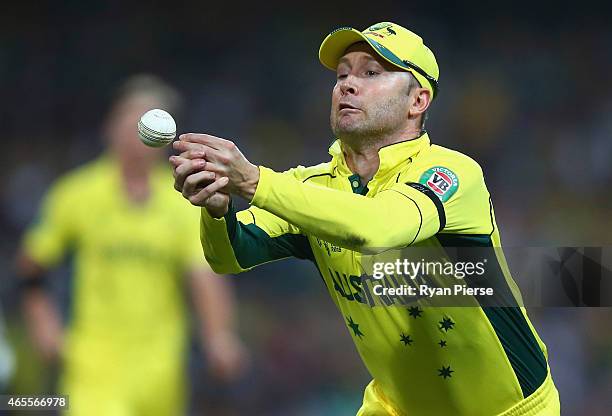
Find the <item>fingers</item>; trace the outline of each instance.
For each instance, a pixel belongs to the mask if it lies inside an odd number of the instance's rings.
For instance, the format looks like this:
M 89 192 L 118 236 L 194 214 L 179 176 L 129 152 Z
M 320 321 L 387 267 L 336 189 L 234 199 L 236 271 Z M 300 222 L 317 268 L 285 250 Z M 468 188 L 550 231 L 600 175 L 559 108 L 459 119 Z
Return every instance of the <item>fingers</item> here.
M 182 194 L 185 198 L 189 199 L 191 195 L 195 194 L 197 189 L 200 189 L 214 181 L 216 176 L 214 172 L 206 171 L 199 171 L 201 172 L 194 173 L 186 177 L 182 190 Z
M 209 162 L 227 163 L 229 159 L 227 155 L 227 151 L 220 151 L 205 145 L 179 141 L 175 141 L 173 144 L 174 149 L 182 152 L 179 156 L 188 159 L 204 159 Z
M 214 136 L 205 134 L 190 133 L 186 133 L 179 136 L 179 140 L 182 141 L 194 143 L 198 143 L 206 145 L 218 150 L 220 149 L 229 147 L 235 145 L 231 141 Z
M 216 173 L 220 176 L 226 176 L 226 170 L 221 166 L 215 163 L 204 160 L 198 159 L 191 160 L 187 158 L 180 156 L 170 156 L 169 160 L 171 164 L 174 168 L 173 174 L 176 180 L 179 175 L 183 174 L 183 172 L 187 172 L 185 177 L 191 173 L 197 170 L 205 170 Z M 187 166 L 178 170 L 178 167 L 187 163 Z M 181 181 L 180 186 L 181 189 L 177 189 L 179 192 L 182 188 L 182 183 Z M 181 179 L 184 181 L 184 178 Z
M 209 198 L 217 192 L 226 186 L 229 182 L 229 178 L 225 177 L 221 177 L 195 194 L 187 197 L 188 200 L 194 205 L 200 206 L 204 206 Z
M 204 169 L 206 165 L 205 161 L 200 159 L 192 160 L 182 158 L 175 156 L 170 157 L 170 161 L 175 167 L 173 173 L 175 180 L 174 187 L 177 191 L 182 192 L 186 178 L 191 174 L 196 171 Z
M 202 144 L 184 141 L 173 141 L 173 148 L 178 151 L 183 152 L 191 151 L 194 155 L 202 154 L 202 156 L 196 156 L 196 158 L 203 158 L 206 153 L 206 150 L 209 149 L 214 150 L 214 148 Z
M 188 161 L 189 160 L 182 157 L 173 155 L 169 157 L 169 160 L 174 169 L 175 169 L 182 164 Z
M 207 154 L 206 150 L 187 150 L 179 154 L 179 156 L 185 159 L 205 159 Z
M 173 148 L 182 153 L 178 156 L 169 157 L 174 170 L 175 183 L 173 187 L 193 203 L 192 199 L 196 200 L 198 204 L 202 203 L 213 194 L 208 187 L 210 182 L 217 183 L 214 178 L 228 178 L 225 185 L 229 184 L 229 178 L 240 176 L 234 172 L 244 165 L 245 158 L 233 142 L 213 136 L 204 134 L 188 133 L 180 136 L 180 140 L 173 143 Z M 229 193 L 233 191 L 228 187 L 224 192 Z M 203 185 L 208 185 L 202 190 Z

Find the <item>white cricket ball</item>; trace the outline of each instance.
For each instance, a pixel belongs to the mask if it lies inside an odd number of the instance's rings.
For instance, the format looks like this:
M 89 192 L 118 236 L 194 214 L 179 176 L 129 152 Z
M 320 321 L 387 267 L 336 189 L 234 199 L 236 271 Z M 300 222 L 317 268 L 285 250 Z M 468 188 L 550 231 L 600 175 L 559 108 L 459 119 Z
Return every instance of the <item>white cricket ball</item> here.
M 166 111 L 159 109 L 154 109 L 147 112 L 143 115 L 138 123 L 138 133 L 143 143 L 148 146 L 155 147 L 161 147 L 171 143 L 176 136 L 176 123 L 172 116 Z

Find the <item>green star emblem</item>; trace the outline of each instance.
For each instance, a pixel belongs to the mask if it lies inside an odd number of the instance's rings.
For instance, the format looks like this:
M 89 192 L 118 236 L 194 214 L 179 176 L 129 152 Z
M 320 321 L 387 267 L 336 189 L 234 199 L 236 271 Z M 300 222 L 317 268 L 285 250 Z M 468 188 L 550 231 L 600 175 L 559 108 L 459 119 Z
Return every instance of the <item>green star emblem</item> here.
M 453 329 L 453 327 L 455 324 L 450 318 L 444 317 L 442 321 L 439 321 L 439 325 L 440 325 L 439 329 L 443 330 L 446 332 L 447 332 L 451 329 Z
M 441 341 L 437 344 L 442 348 L 447 346 L 447 341 L 445 340 L 439 340 Z
M 409 315 L 415 319 L 422 316 L 423 310 L 421 309 L 417 306 L 413 307 L 408 307 Z
M 364 334 L 360 331 L 359 326 L 359 324 L 355 323 L 350 315 L 349 317 L 348 315 L 347 322 L 348 320 L 348 325 L 352 330 L 354 333 L 354 335 L 359 337 L 360 338 L 364 336 Z
M 405 347 L 407 345 L 411 345 L 411 344 L 413 341 L 414 340 L 410 338 L 410 335 L 406 335 L 402 333 L 400 341 L 404 343 Z
M 452 377 L 451 373 L 455 372 L 452 370 L 450 366 L 444 367 L 443 365 L 441 369 L 438 369 L 439 374 L 438 375 L 444 378 L 444 379 Z

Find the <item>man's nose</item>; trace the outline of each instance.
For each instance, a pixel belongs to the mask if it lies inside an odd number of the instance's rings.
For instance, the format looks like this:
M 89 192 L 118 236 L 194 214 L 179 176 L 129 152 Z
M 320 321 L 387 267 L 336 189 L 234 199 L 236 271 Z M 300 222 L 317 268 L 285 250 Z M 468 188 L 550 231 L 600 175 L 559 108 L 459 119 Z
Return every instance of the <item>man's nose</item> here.
M 340 81 L 339 85 L 342 95 L 346 95 L 350 94 L 353 95 L 357 95 L 358 91 L 357 84 L 356 84 L 353 76 L 352 75 L 348 75 L 347 77 L 341 80 Z

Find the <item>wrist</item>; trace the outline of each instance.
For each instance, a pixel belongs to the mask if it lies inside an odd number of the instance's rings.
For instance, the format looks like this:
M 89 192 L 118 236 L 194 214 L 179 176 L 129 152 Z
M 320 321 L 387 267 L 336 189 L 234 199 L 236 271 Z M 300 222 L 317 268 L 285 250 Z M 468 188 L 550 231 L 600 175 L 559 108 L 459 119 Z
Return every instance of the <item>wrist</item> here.
M 222 218 L 226 215 L 229 210 L 229 204 L 222 207 L 210 207 L 206 206 L 204 207 L 208 213 L 212 218 L 218 219 Z
M 245 180 L 242 185 L 240 191 L 240 196 L 249 202 L 251 202 L 255 194 L 259 182 L 260 174 L 259 167 L 251 164 L 247 175 Z
M 227 202 L 222 205 L 217 204 L 211 205 L 205 205 L 201 207 L 201 215 L 214 220 L 218 221 L 228 217 L 228 213 L 229 214 L 235 211 L 233 207 L 232 197 L 228 197 Z
M 212 218 L 219 219 L 223 217 L 224 217 L 227 212 L 227 209 L 224 210 L 224 211 L 220 209 L 216 209 L 206 208 L 206 209 L 208 213 Z

